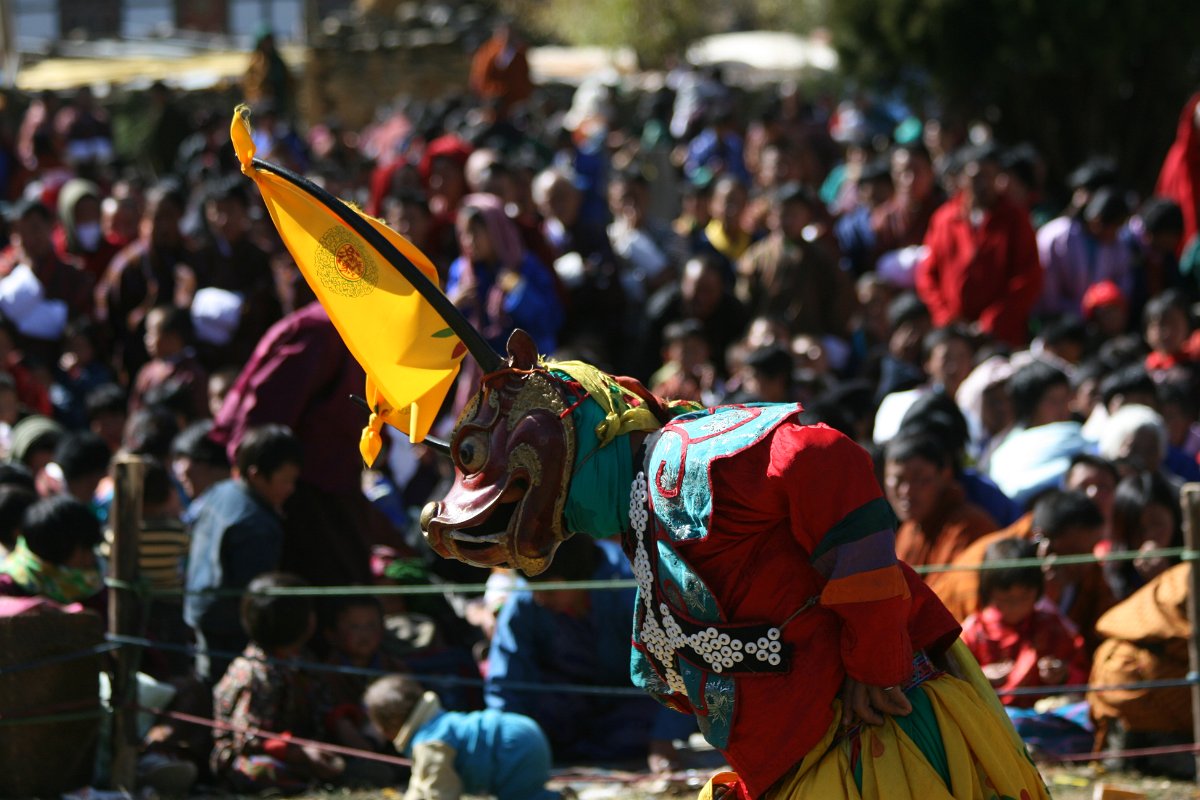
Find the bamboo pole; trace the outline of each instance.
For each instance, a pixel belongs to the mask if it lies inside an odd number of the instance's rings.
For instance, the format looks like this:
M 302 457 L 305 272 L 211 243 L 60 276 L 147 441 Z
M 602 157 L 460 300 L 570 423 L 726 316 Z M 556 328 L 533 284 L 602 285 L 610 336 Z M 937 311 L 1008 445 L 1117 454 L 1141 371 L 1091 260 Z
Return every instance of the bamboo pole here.
M 138 547 L 142 515 L 144 464 L 140 456 L 121 456 L 113 464 L 114 493 L 110 516 L 113 536 L 108 575 L 117 582 L 110 592 L 108 606 L 110 634 L 123 636 L 136 635 L 141 611 L 139 597 L 127 587 L 137 579 Z M 132 792 L 136 789 L 136 768 L 140 741 L 137 734 L 137 686 L 136 671 L 138 651 L 124 646 L 116 651 L 111 693 L 113 710 L 111 783 L 114 789 Z
M 1187 605 L 1191 632 L 1188 643 L 1189 659 L 1189 676 L 1192 680 L 1191 691 L 1193 726 L 1193 743 L 1200 743 L 1200 684 L 1195 680 L 1200 671 L 1200 567 L 1197 562 L 1191 562 L 1190 577 L 1190 588 Z M 1200 543 L 1200 483 L 1189 483 L 1183 487 L 1181 495 L 1184 541 L 1186 549 L 1195 554 Z M 1200 784 L 1200 752 L 1196 752 L 1195 757 L 1197 767 L 1196 780 Z
M 0 84 L 6 88 L 15 88 L 20 64 L 20 55 L 17 45 L 17 40 L 15 28 L 15 16 L 10 3 L 5 0 L 0 0 L 0 79 Z

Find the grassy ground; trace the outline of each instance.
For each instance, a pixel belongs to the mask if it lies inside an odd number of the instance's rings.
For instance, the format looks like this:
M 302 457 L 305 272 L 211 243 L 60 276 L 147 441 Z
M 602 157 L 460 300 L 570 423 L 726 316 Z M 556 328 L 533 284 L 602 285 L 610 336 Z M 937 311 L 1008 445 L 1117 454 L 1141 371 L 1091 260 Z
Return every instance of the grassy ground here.
M 1200 791 L 1195 784 L 1144 776 L 1134 773 L 1103 774 L 1090 767 L 1042 767 L 1042 774 L 1055 800 L 1092 800 L 1099 797 L 1096 787 L 1106 785 L 1143 794 L 1149 800 L 1200 800 Z M 696 797 L 699 787 L 708 775 L 697 773 L 694 781 L 682 782 L 668 786 L 659 781 L 648 780 L 638 783 L 595 783 L 573 782 L 571 786 L 581 800 L 680 800 Z M 337 791 L 304 795 L 304 800 L 367 800 L 371 798 L 398 800 L 403 795 L 400 791 L 385 789 L 367 792 Z
M 1090 800 L 1098 796 L 1096 786 L 1106 785 L 1144 794 L 1150 800 L 1192 800 L 1200 797 L 1200 791 L 1194 783 L 1168 780 L 1160 777 L 1143 776 L 1137 773 L 1104 773 L 1091 767 L 1042 767 L 1042 773 L 1055 800 Z
M 725 769 L 721 756 L 695 735 L 690 746 L 680 753 L 686 771 L 674 773 L 674 780 L 669 781 L 639 772 L 640 764 L 635 762 L 622 765 L 623 769 L 603 769 L 573 768 L 569 773 L 559 772 L 559 777 L 550 784 L 552 788 L 570 788 L 579 800 L 692 800 L 712 775 Z M 1099 765 L 1074 764 L 1063 766 L 1040 765 L 1041 772 L 1054 800 L 1100 800 L 1100 787 L 1107 786 L 1135 793 L 1149 800 L 1200 800 L 1200 790 L 1195 783 L 1173 780 L 1131 772 L 1106 772 Z M 331 790 L 304 794 L 300 800 L 367 800 L 371 798 L 402 800 L 403 787 L 367 791 Z M 483 798 L 464 798 L 464 800 L 483 800 Z

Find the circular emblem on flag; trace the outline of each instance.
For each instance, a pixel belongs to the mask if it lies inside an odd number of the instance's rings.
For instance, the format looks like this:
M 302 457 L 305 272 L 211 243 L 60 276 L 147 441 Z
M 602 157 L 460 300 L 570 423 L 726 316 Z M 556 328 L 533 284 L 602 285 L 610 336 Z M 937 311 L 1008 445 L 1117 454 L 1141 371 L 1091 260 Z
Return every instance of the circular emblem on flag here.
M 354 244 L 347 243 L 340 246 L 335 255 L 335 265 L 339 273 L 347 280 L 357 281 L 361 279 L 365 268 L 364 261 Z
M 378 268 L 374 255 L 358 237 L 341 227 L 332 227 L 320 239 L 314 261 L 319 279 L 324 287 L 328 290 L 347 297 L 360 297 L 370 293 L 378 283 Z

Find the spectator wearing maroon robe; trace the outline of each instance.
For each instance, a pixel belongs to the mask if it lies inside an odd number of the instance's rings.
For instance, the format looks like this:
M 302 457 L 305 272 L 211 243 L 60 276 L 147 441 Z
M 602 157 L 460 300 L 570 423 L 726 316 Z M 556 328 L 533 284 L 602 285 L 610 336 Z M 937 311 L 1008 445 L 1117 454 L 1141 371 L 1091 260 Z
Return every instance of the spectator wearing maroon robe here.
M 891 155 L 890 170 L 895 194 L 871 213 L 870 226 L 874 234 L 876 255 L 902 248 L 922 244 L 932 216 L 945 199 L 945 195 L 938 186 L 930 153 L 921 144 L 908 144 L 896 148 Z
M 350 354 L 320 303 L 313 302 L 284 317 L 268 330 L 227 395 L 213 426 L 212 438 L 226 446 L 231 458 L 248 429 L 270 423 L 287 425 L 305 445 L 297 489 L 284 506 L 284 539 L 281 566 L 320 586 L 370 582 L 370 540 L 386 543 L 391 531 L 372 508 L 361 490 L 362 459 L 357 446 L 364 418 L 349 401 L 349 395 L 362 393 L 365 377 L 362 369 Z

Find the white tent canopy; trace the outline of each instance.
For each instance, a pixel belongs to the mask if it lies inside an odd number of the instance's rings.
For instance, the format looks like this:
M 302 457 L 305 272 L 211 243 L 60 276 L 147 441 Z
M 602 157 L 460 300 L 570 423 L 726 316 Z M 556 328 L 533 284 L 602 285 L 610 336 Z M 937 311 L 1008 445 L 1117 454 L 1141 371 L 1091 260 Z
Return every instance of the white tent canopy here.
M 749 31 L 713 35 L 700 40 L 687 49 L 687 61 L 697 66 L 737 63 L 759 70 L 777 72 L 791 72 L 813 69 L 821 71 L 832 71 L 838 66 L 838 54 L 828 43 L 814 38 L 806 38 L 792 33 L 773 31 Z

